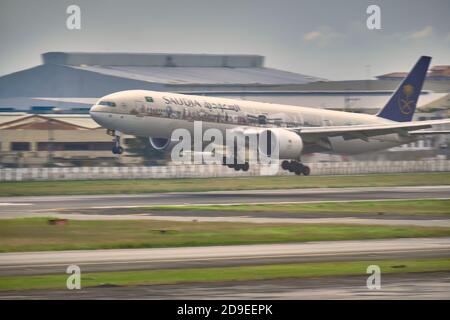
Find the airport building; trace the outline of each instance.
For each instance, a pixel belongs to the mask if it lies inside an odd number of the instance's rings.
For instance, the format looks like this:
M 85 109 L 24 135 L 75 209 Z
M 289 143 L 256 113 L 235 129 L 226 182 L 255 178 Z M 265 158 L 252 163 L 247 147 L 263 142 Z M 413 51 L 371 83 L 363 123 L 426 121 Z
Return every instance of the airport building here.
M 80 53 L 49 52 L 42 55 L 43 64 L 36 67 L 0 77 L 0 108 L 23 108 L 28 109 L 34 106 L 70 108 L 88 106 L 92 104 L 92 100 L 117 91 L 132 89 L 138 89 L 162 91 L 171 91 L 203 94 L 208 92 L 212 94 L 222 91 L 242 92 L 242 91 L 296 84 L 301 84 L 321 80 L 315 77 L 268 68 L 264 66 L 264 57 L 255 55 L 216 55 L 174 54 L 146 54 Z M 54 100 L 39 100 L 35 98 L 74 98 L 65 102 Z
M 120 157 L 112 154 L 111 150 L 113 145 L 112 138 L 106 134 L 105 129 L 101 127 L 87 115 L 39 115 L 23 113 L 2 113 L 0 117 L 0 163 L 3 167 L 54 166 L 91 166 L 114 165 L 127 165 L 142 164 L 141 158 L 131 156 L 126 152 Z M 124 136 L 124 142 L 135 137 Z
M 450 79 L 450 66 L 448 65 L 436 65 L 438 66 L 433 66 L 428 73 L 427 78 L 430 81 L 449 81 Z M 407 72 L 394 72 L 386 74 L 378 76 L 377 75 L 377 79 L 382 80 L 399 80 L 404 78 L 407 74 Z
M 88 109 L 98 98 L 116 91 L 135 89 L 153 90 L 225 97 L 265 102 L 306 106 L 369 113 L 375 113 L 386 102 L 401 80 L 399 77 L 380 77 L 376 80 L 330 81 L 313 76 L 270 68 L 264 65 L 264 56 L 252 55 L 167 54 L 96 53 L 47 52 L 42 55 L 42 65 L 0 77 L 0 111 L 10 112 L 27 110 L 36 113 L 46 113 L 55 107 L 70 113 L 87 113 Z M 432 77 L 427 80 L 420 101 L 420 106 L 424 106 L 445 96 L 450 93 L 450 78 L 442 76 L 449 72 L 444 66 L 437 66 Z M 450 107 L 444 98 L 442 108 Z

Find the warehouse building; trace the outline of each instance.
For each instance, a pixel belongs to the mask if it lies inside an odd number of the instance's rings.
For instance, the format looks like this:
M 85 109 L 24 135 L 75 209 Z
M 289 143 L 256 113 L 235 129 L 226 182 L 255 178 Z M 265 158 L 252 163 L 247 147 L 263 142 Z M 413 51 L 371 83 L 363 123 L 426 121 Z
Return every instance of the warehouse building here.
M 0 77 L 0 108 L 23 108 L 28 109 L 33 106 L 49 106 L 65 108 L 80 107 L 92 104 L 93 100 L 113 92 L 130 89 L 141 89 L 163 91 L 180 91 L 204 93 L 224 90 L 238 92 L 257 88 L 262 89 L 268 86 L 279 86 L 304 83 L 321 80 L 315 77 L 268 68 L 263 65 L 264 57 L 255 55 L 206 55 L 184 54 L 150 54 L 76 53 L 50 52 L 42 55 L 43 65 Z M 67 102 L 60 102 L 53 100 L 35 100 L 39 98 L 73 98 Z
M 450 81 L 450 65 L 436 65 L 438 66 L 433 66 L 429 71 L 427 77 L 428 80 L 435 81 Z M 377 75 L 377 79 L 382 80 L 397 80 L 402 79 L 407 76 L 407 72 L 394 72 L 386 74 L 378 76 Z
M 0 163 L 2 167 L 53 166 L 67 166 L 124 165 L 142 164 L 141 158 L 131 157 L 126 153 L 120 157 L 112 154 L 111 149 L 113 145 L 112 138 L 105 133 L 105 129 L 101 127 L 87 115 L 38 115 L 23 113 L 2 113 L 0 117 Z M 124 136 L 124 142 L 135 137 Z

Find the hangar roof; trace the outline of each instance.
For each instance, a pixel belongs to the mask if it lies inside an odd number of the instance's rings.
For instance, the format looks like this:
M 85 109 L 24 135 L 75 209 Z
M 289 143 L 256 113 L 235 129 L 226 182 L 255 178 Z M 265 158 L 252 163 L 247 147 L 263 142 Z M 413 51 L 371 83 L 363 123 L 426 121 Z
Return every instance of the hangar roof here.
M 27 113 L 23 112 L 13 112 L 11 113 L 0 113 L 0 126 L 1 128 L 4 123 L 9 123 L 18 120 L 27 116 Z
M 53 119 L 56 121 L 51 123 L 53 127 L 57 124 L 61 125 L 56 129 L 78 129 L 96 129 L 101 127 L 88 115 L 60 115 L 56 114 L 48 115 L 38 115 L 22 113 L 10 113 L 8 114 L 0 114 L 0 130 L 16 129 L 20 128 L 27 129 L 48 130 L 49 126 L 48 119 Z
M 172 84 L 209 84 L 213 85 L 222 84 L 270 84 L 274 85 L 287 84 L 301 84 L 324 79 L 306 75 L 263 67 L 264 57 L 256 55 L 223 55 L 201 54 L 151 54 L 109 53 L 76 53 L 50 52 L 43 54 L 44 64 L 54 64 L 116 77 L 125 78 L 153 83 Z
M 273 84 L 277 85 L 284 84 L 299 84 L 321 80 L 321 79 L 310 76 L 273 69 L 260 67 L 258 68 L 240 68 L 218 67 L 153 67 L 131 66 L 71 66 L 74 68 L 85 70 L 107 75 L 154 83 L 175 84 Z

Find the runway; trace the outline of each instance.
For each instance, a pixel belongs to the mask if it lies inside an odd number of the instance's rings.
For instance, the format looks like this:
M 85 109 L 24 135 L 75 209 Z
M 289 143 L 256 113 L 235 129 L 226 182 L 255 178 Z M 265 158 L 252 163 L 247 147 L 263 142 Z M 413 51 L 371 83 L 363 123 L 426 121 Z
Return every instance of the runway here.
M 41 252 L 5 253 L 0 254 L 0 275 L 39 274 L 64 273 L 68 265 L 75 264 L 84 272 L 172 268 L 211 267 L 236 266 L 256 264 L 328 261 L 423 258 L 450 257 L 450 238 L 406 238 L 401 239 L 338 241 L 329 241 L 281 244 L 243 245 L 167 248 L 137 249 L 85 250 Z
M 81 209 L 101 207 L 121 207 L 176 204 L 215 204 L 289 202 L 320 201 L 372 200 L 387 199 L 407 199 L 450 198 L 450 186 L 416 186 L 414 187 L 389 187 L 327 188 L 292 189 L 270 190 L 219 191 L 199 192 L 155 193 L 132 195 L 92 195 L 58 196 L 6 197 L 0 197 L 0 206 L 2 214 L 6 213 L 42 210 L 72 209 L 77 208 Z
M 7 218 L 49 216 L 73 219 L 118 220 L 146 219 L 182 221 L 242 222 L 259 223 L 330 223 L 405 226 L 442 227 L 450 227 L 450 220 L 440 216 L 412 216 L 391 214 L 387 216 L 360 214 L 356 215 L 346 214 L 332 215 L 334 214 L 319 215 L 270 212 L 247 213 L 235 212 L 214 212 L 164 211 L 140 213 L 129 209 L 153 205 L 214 204 L 226 205 L 230 204 L 293 203 L 304 203 L 328 201 L 346 202 L 345 201 L 404 199 L 450 199 L 450 186 L 415 186 L 413 187 L 391 187 L 387 188 L 373 187 L 289 189 L 279 190 L 213 191 L 209 192 L 156 193 L 133 195 L 86 195 L 64 196 L 1 197 L 0 201 L 0 218 Z
M 374 215 L 316 215 L 268 212 L 264 213 L 240 212 L 200 212 L 178 211 L 138 212 L 127 209 L 152 205 L 199 204 L 300 203 L 331 201 L 343 202 L 356 200 L 419 199 L 450 199 L 450 186 L 422 186 L 418 187 L 313 188 L 309 189 L 228 191 L 214 192 L 158 193 L 132 195 L 91 195 L 24 197 L 0 197 L 0 219 L 19 217 L 42 216 L 54 216 L 72 219 L 154 219 L 184 221 L 219 221 L 265 223 L 329 223 L 405 225 L 450 227 L 450 219 L 442 216 Z M 0 253 L 0 276 L 60 274 L 65 274 L 67 266 L 73 264 L 79 265 L 83 273 L 95 272 L 241 266 L 286 263 L 350 261 L 370 261 L 388 259 L 413 259 L 450 258 L 450 238 L 405 238 L 399 239 L 309 242 L 300 243 L 226 246 L 134 249 L 6 253 Z M 450 276 L 448 272 L 419 274 L 387 275 L 382 279 L 392 279 L 384 285 L 382 292 L 370 292 L 364 287 L 366 277 L 329 277 L 313 279 L 293 279 L 216 283 L 121 287 L 94 287 L 75 292 L 64 291 L 64 298 L 73 299 L 83 298 L 158 299 L 208 298 L 239 299 L 307 299 L 311 298 L 328 299 L 350 298 L 355 299 L 397 298 L 420 299 L 449 299 Z M 17 292 L 0 292 L 0 299 L 29 298 L 61 298 L 62 290 L 28 290 Z
M 211 204 L 270 203 L 324 201 L 374 200 L 387 199 L 421 199 L 450 198 L 450 186 L 415 186 L 413 187 L 366 187 L 344 188 L 319 188 L 297 189 L 267 190 L 223 191 L 167 193 L 154 193 L 134 195 L 85 195 L 63 196 L 35 196 L 13 197 L 0 197 L 0 217 L 10 214 L 28 212 L 43 212 L 70 209 L 111 208 L 156 205 L 187 204 Z
M 428 273 L 386 274 L 381 276 L 381 290 L 368 290 L 366 286 L 367 276 L 326 277 L 316 278 L 288 279 L 249 281 L 238 282 L 234 281 L 218 283 L 205 283 L 143 286 L 118 286 L 88 287 L 81 290 L 34 290 L 1 292 L 0 299 L 161 299 L 165 300 L 176 299 L 196 300 L 203 299 L 220 299 L 224 300 L 233 299 L 241 300 L 258 299 L 262 300 L 279 299 L 298 299 L 302 300 L 317 299 L 406 299 L 410 300 L 419 299 L 450 299 L 450 272 L 432 272 Z

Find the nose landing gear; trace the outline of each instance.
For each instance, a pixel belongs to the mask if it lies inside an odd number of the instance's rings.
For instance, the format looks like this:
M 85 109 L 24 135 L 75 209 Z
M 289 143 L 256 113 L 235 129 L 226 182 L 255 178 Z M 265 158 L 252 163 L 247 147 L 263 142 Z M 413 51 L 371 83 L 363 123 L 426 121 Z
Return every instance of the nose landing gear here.
M 119 147 L 114 146 L 112 149 L 112 153 L 115 154 L 122 154 L 124 151 L 123 147 L 119 146 Z
M 107 133 L 115 138 L 113 139 L 114 145 L 112 149 L 112 153 L 115 154 L 121 154 L 125 151 L 124 150 L 120 143 L 120 133 L 113 130 L 108 130 Z
M 290 172 L 294 172 L 296 175 L 300 175 L 302 174 L 306 176 L 308 176 L 310 173 L 310 168 L 307 166 L 302 164 L 301 162 L 293 160 L 292 161 L 284 160 L 281 165 L 282 169 Z
M 115 136 L 114 141 L 114 145 L 112 149 L 112 153 L 115 154 L 122 154 L 124 151 L 123 147 L 120 144 L 120 136 Z

